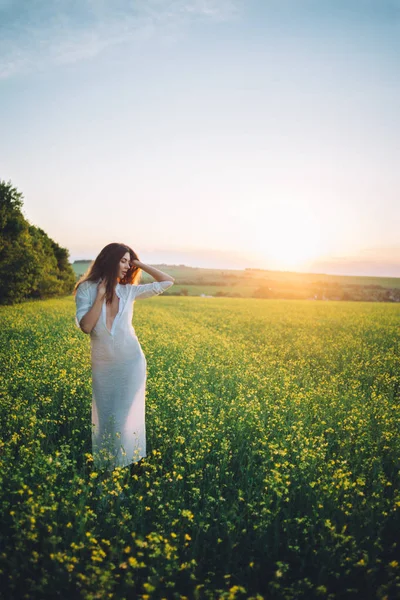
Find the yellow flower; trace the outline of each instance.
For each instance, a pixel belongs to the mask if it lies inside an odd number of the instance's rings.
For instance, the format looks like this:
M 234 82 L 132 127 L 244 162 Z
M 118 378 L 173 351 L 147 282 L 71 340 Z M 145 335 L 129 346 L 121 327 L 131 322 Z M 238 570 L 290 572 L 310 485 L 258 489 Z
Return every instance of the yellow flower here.
M 128 562 L 131 567 L 137 567 L 139 563 L 135 557 L 130 556 L 128 559 Z
M 194 518 L 194 517 L 193 513 L 189 510 L 184 509 L 184 510 L 181 511 L 181 514 L 182 516 L 187 518 L 192 521 Z

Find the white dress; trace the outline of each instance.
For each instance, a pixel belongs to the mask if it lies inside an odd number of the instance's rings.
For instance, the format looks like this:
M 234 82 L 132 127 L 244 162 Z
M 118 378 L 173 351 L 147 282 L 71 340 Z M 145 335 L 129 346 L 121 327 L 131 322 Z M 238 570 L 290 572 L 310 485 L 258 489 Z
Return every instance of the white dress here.
M 170 281 L 136 285 L 117 283 L 115 291 L 119 299 L 119 309 L 109 332 L 106 326 L 106 300 L 104 300 L 100 317 L 90 334 L 92 375 L 92 451 L 95 466 L 107 468 L 124 467 L 146 456 L 145 397 L 147 362 L 132 324 L 134 301 L 160 294 L 174 284 Z M 94 303 L 97 293 L 97 283 L 85 281 L 78 287 L 75 298 L 76 306 L 76 315 L 75 320 L 78 327 L 81 320 Z

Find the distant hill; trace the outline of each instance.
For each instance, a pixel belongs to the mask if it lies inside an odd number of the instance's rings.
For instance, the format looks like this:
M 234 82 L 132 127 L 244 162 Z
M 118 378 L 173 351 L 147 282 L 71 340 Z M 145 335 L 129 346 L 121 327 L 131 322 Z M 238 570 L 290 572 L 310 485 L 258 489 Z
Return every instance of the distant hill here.
M 76 278 L 77 280 L 86 272 L 90 265 L 93 261 L 89 260 L 77 260 L 72 263 L 72 267 L 75 273 Z
M 175 285 L 162 295 L 233 297 L 275 299 L 342 300 L 388 302 L 400 302 L 400 278 L 337 275 L 276 271 L 248 268 L 243 270 L 223 269 L 211 269 L 182 265 L 168 265 L 163 263 L 151 265 L 172 275 L 175 279 Z M 77 280 L 88 270 L 92 261 L 88 260 L 77 260 L 72 264 Z M 152 277 L 142 271 L 142 283 L 153 281 Z

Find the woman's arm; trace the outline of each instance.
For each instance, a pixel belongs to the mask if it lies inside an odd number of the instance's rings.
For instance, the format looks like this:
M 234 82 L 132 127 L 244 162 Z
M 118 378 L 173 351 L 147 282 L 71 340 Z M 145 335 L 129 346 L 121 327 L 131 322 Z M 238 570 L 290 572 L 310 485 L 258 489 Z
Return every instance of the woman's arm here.
M 167 281 L 174 282 L 175 280 L 173 277 L 155 268 L 145 264 L 140 261 L 136 259 L 132 261 L 135 265 L 143 270 L 153 277 L 158 282 Z
M 84 315 L 80 321 L 80 327 L 84 333 L 90 334 L 92 330 L 95 326 L 100 316 L 106 290 L 105 284 L 101 281 L 98 285 L 96 298 L 92 306 L 88 312 Z

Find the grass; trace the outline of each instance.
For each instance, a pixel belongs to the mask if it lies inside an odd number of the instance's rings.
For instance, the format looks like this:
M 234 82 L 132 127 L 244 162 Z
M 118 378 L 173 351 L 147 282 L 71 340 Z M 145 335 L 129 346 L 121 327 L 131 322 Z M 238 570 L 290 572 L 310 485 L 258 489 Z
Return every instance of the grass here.
M 146 402 L 147 454 L 140 477 L 118 468 L 111 474 L 93 471 L 90 442 L 91 381 L 89 339 L 75 327 L 73 297 L 0 308 L 2 377 L 0 391 L 0 503 L 2 519 L 0 538 L 0 593 L 6 598 L 222 598 L 296 598 L 394 598 L 400 595 L 399 549 L 400 511 L 399 459 L 400 394 L 399 309 L 395 304 L 165 297 L 135 303 L 134 325 L 148 363 Z

